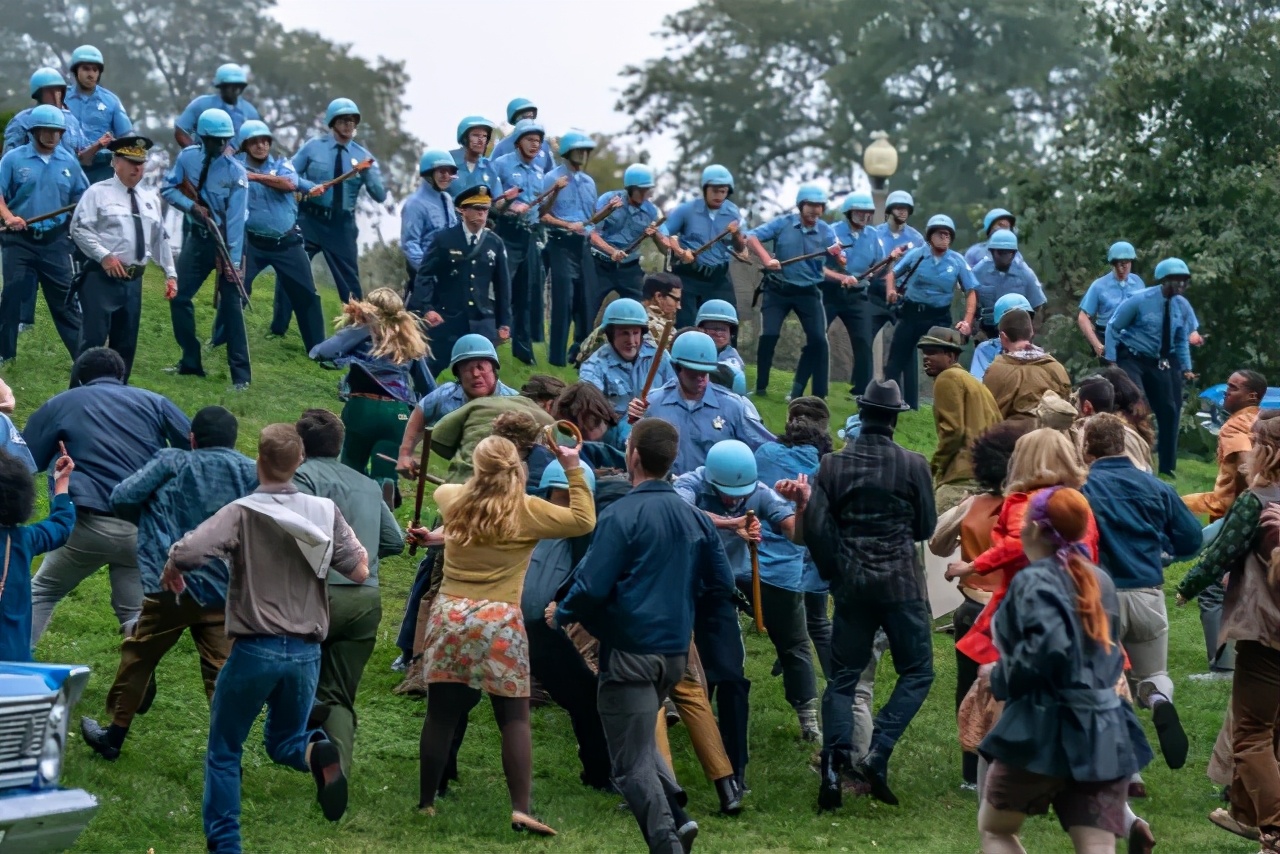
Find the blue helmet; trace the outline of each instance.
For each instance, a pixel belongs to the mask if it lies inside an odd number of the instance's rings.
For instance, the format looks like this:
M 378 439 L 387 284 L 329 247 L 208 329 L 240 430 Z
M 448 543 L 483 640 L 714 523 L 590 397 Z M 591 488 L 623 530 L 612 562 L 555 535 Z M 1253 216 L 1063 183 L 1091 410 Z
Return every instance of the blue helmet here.
M 34 99 L 38 99 L 40 90 L 44 88 L 55 87 L 67 88 L 66 81 L 58 70 L 50 67 L 43 67 L 36 70 L 30 78 L 30 96 Z
M 258 120 L 247 120 L 241 127 L 238 137 L 239 142 L 238 149 L 242 151 L 245 145 L 249 140 L 260 137 L 265 137 L 273 139 L 273 135 L 265 122 Z
M 886 210 L 896 206 L 903 206 L 907 207 L 909 212 L 914 212 L 914 200 L 910 193 L 905 191 L 897 190 L 888 194 L 885 203 Z
M 703 332 L 689 331 L 680 335 L 672 345 L 670 357 L 674 365 L 697 371 L 710 373 L 717 369 L 717 351 L 713 340 Z
M 941 229 L 949 231 L 953 240 L 954 240 L 956 233 L 954 222 L 950 217 L 944 214 L 938 214 L 933 216 L 928 220 L 926 228 L 926 240 L 930 237 L 933 231 Z
M 1010 293 L 1002 296 L 995 302 L 992 314 L 992 321 L 996 326 L 1008 311 L 1018 309 L 1030 313 L 1033 309 L 1026 297 L 1016 293 Z
M 844 427 L 837 430 L 837 436 L 847 442 L 851 442 L 857 438 L 860 434 L 862 426 L 860 415 L 854 413 L 847 417 Z
M 629 188 L 634 187 L 646 189 L 654 187 L 655 177 L 654 170 L 649 165 L 636 163 L 629 166 L 624 170 L 623 181 L 624 187 Z
M 31 109 L 29 127 L 32 129 L 41 128 L 61 130 L 66 130 L 66 121 L 63 110 L 50 104 L 41 104 Z
M 798 189 L 795 203 L 797 207 L 803 204 L 819 204 L 825 206 L 829 201 L 827 192 L 823 187 L 813 184 L 804 184 Z
M 202 112 L 197 120 L 196 133 L 203 138 L 231 138 L 236 135 L 233 122 L 228 113 L 221 109 L 211 108 Z
M 247 76 L 244 70 L 240 65 L 233 63 L 228 63 L 219 66 L 216 71 L 214 76 L 213 83 L 214 87 L 226 85 L 247 85 Z
M 562 157 L 567 156 L 569 152 L 576 150 L 593 150 L 596 146 L 595 141 L 588 135 L 579 131 L 568 131 L 559 140 L 558 154 Z
M 727 168 L 718 164 L 713 164 L 704 168 L 701 174 L 700 186 L 704 189 L 708 186 L 728 186 L 731 195 L 735 188 L 733 176 Z
M 521 119 L 515 126 L 512 132 L 512 137 L 513 141 L 518 143 L 523 136 L 533 133 L 539 134 L 545 138 L 545 130 L 544 126 L 533 119 Z
M 852 211 L 875 211 L 875 204 L 870 194 L 858 192 L 847 194 L 841 204 L 840 210 L 841 214 L 846 214 Z
M 1008 219 L 1011 227 L 1016 223 L 1016 218 L 1012 213 L 1005 209 L 1001 208 L 996 208 L 987 212 L 983 221 L 983 231 L 989 234 L 992 226 L 997 219 Z
M 348 98 L 338 98 L 331 101 L 326 110 L 325 117 L 326 126 L 331 126 L 337 118 L 350 115 L 354 115 L 358 124 L 360 117 L 360 110 L 354 101 Z
M 535 103 L 527 98 L 518 97 L 511 100 L 507 106 L 507 119 L 509 123 L 515 124 L 517 115 L 522 112 L 533 110 L 536 115 L 538 109 Z
M 493 344 L 485 336 L 471 332 L 459 338 L 453 347 L 450 360 L 450 366 L 456 376 L 459 363 L 476 358 L 486 358 L 492 362 L 496 371 L 500 366 L 498 356 Z
M 697 313 L 694 326 L 698 326 L 707 321 L 717 321 L 729 323 L 736 327 L 739 323 L 735 307 L 726 300 L 718 299 L 712 299 L 705 302 L 701 305 Z
M 569 489 L 568 476 L 559 460 L 552 460 L 543 471 L 538 484 L 538 490 L 544 492 L 550 489 Z M 596 480 L 593 470 L 585 461 L 580 461 L 580 467 L 583 472 L 585 480 L 590 491 L 594 493 L 596 484 Z
M 1180 259 L 1175 257 L 1171 257 L 1163 260 L 1158 263 L 1154 272 L 1154 277 L 1156 281 L 1161 281 L 1170 277 L 1190 277 L 1191 273 L 1185 262 Z
M 419 174 L 424 175 L 438 168 L 448 168 L 457 173 L 457 166 L 451 155 L 447 152 L 439 149 L 428 149 L 421 157 L 419 163 Z
M 1108 263 L 1113 263 L 1126 260 L 1131 261 L 1136 260 L 1136 253 L 1135 249 L 1131 243 L 1124 241 L 1119 241 L 1112 244 L 1109 248 L 1107 254 L 1107 259 Z
M 602 326 L 606 328 L 610 326 L 629 326 L 648 327 L 648 315 L 641 303 L 631 298 L 617 298 L 605 308 L 602 320 Z
M 732 497 L 744 497 L 755 491 L 758 479 L 758 470 L 754 454 L 748 445 L 738 440 L 729 439 L 718 442 L 707 452 L 704 471 L 705 478 L 717 491 Z
M 456 141 L 461 145 L 465 145 L 468 133 L 472 130 L 478 128 L 483 128 L 487 130 L 491 137 L 495 123 L 481 116 L 475 115 L 464 117 L 458 124 L 456 136 Z
M 1007 229 L 1000 229 L 991 234 L 987 242 L 986 248 L 989 250 L 1017 250 L 1018 246 L 1017 237 L 1013 232 Z
M 105 63 L 101 51 L 94 46 L 90 45 L 82 45 L 74 50 L 71 55 L 70 62 L 70 70 L 74 73 L 79 65 L 84 63 L 95 64 L 101 67 L 105 67 Z

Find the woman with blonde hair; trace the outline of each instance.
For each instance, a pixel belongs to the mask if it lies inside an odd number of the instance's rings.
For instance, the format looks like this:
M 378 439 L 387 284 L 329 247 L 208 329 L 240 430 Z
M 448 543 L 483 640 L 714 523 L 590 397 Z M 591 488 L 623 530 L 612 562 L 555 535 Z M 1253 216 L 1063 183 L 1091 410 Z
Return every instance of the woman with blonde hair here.
M 502 762 L 512 804 L 511 827 L 541 835 L 554 835 L 556 831 L 531 816 L 530 802 L 532 781 L 529 703 L 531 679 L 527 637 L 519 603 L 524 576 L 533 549 L 541 539 L 572 538 L 592 532 L 595 524 L 594 501 L 575 448 L 557 447 L 556 454 L 568 477 L 569 506 L 565 508 L 525 493 L 525 472 L 513 442 L 493 435 L 478 442 L 473 455 L 474 475 L 464 484 L 439 486 L 434 497 L 444 523 L 427 544 L 444 544 L 443 582 L 430 610 L 424 655 L 429 705 L 420 740 L 420 811 L 433 816 L 438 787 L 447 764 L 456 726 L 486 692 L 502 737 Z
M 382 481 L 386 494 L 398 483 L 394 464 L 377 457 L 378 452 L 395 459 L 410 410 L 420 397 L 436 387 L 425 365 L 430 352 L 421 319 L 406 310 L 399 294 L 388 288 L 379 288 L 368 293 L 363 300 L 351 299 L 335 322 L 336 334 L 310 350 L 310 358 L 348 371 L 340 386 L 340 396 L 347 401 L 341 416 L 346 428 L 341 462 Z

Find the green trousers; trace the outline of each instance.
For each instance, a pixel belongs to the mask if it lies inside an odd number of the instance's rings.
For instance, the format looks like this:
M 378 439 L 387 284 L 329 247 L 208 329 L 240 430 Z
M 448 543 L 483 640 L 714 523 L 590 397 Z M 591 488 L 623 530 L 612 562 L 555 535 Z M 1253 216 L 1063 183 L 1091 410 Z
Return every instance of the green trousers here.
M 329 714 L 322 727 L 339 749 L 343 770 L 350 771 L 357 722 L 354 707 L 357 691 L 366 665 L 374 649 L 382 611 L 379 588 L 361 585 L 329 585 L 330 624 L 328 635 L 321 645 L 321 665 L 316 694 L 316 704 L 327 708 Z
M 394 463 L 378 458 L 377 453 L 385 454 L 393 459 L 397 456 L 411 408 L 400 401 L 355 397 L 351 397 L 344 406 L 341 417 L 346 429 L 341 462 L 379 481 L 398 479 Z

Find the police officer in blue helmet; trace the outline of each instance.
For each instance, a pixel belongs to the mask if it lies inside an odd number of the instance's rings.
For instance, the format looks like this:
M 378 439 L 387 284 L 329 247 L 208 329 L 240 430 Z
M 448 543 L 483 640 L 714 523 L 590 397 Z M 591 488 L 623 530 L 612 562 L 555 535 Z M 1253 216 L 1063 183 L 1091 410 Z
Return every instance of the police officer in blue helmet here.
M 690 326 L 702 303 L 710 299 L 721 299 L 736 307 L 736 295 L 728 273 L 730 256 L 745 251 L 744 222 L 741 212 L 731 199 L 735 183 L 731 171 L 718 163 L 703 168 L 700 180 L 700 197 L 677 206 L 660 229 L 672 258 L 672 272 L 679 276 L 683 284 L 683 301 L 677 314 L 677 327 Z
M 987 257 L 981 259 L 973 269 L 974 276 L 978 283 L 978 325 L 986 339 L 998 338 L 997 322 L 993 317 L 995 303 L 1001 298 L 1009 294 L 1023 295 L 1031 306 L 1031 310 L 1037 309 L 1047 301 L 1042 286 L 1030 267 L 1025 264 L 1015 264 L 1015 257 L 1018 253 L 1018 240 L 1012 231 L 1003 229 L 994 231 L 987 242 Z
M 439 233 L 457 223 L 458 219 L 452 195 L 448 191 L 459 171 L 452 157 L 443 149 L 427 149 L 419 160 L 419 174 L 423 182 L 404 204 L 401 213 L 401 247 L 405 255 L 407 276 L 411 288 L 418 269 Z
M 1119 305 L 1126 299 L 1142 290 L 1145 286 L 1143 280 L 1133 272 L 1133 265 L 1136 259 L 1136 251 L 1133 245 L 1126 241 L 1116 241 L 1107 250 L 1107 262 L 1111 267 L 1111 271 L 1091 283 L 1080 303 L 1077 323 L 1083 335 L 1099 358 L 1105 353 L 1105 331 L 1111 316 Z
M 609 191 L 600 196 L 596 204 L 597 215 L 608 213 L 589 236 L 592 257 L 595 270 L 596 287 L 588 305 L 588 316 L 595 319 L 606 296 L 611 293 L 638 301 L 643 298 L 642 289 L 644 273 L 640 265 L 640 247 L 647 238 L 661 249 L 665 248 L 665 242 L 656 234 L 660 212 L 650 200 L 656 181 L 654 169 L 646 164 L 636 163 L 626 167 L 623 177 L 624 189 Z
M 530 99 L 523 97 L 517 97 L 509 101 L 506 110 L 507 122 L 514 127 L 525 121 L 536 122 L 539 114 L 537 105 Z M 544 174 L 554 169 L 555 164 L 550 147 L 544 137 L 539 143 L 538 148 L 530 159 Z M 499 140 L 494 146 L 490 157 L 495 163 L 499 158 L 515 152 L 517 141 L 513 132 Z
M 588 291 L 590 280 L 586 257 L 589 235 L 596 226 L 592 224 L 599 196 L 594 179 L 585 171 L 596 143 L 588 134 L 570 130 L 560 137 L 558 151 L 562 163 L 545 176 L 544 187 L 567 178 L 567 184 L 555 193 L 542 209 L 541 222 L 548 230 L 547 252 L 551 268 L 551 321 L 547 344 L 548 360 L 552 365 L 564 367 L 577 352 L 585 338 L 592 330 L 592 317 L 588 315 Z M 571 323 L 573 328 L 572 347 L 568 347 Z
M 21 145 L 31 142 L 31 136 L 33 111 L 39 106 L 48 105 L 56 108 L 62 113 L 64 120 L 60 145 L 79 160 L 81 166 L 91 163 L 94 155 L 99 149 L 95 146 L 86 152 L 89 141 L 85 139 L 79 120 L 68 108 L 66 102 L 67 82 L 56 68 L 44 67 L 36 70 L 32 75 L 29 82 L 30 95 L 36 104 L 15 114 L 4 129 L 4 154 Z
M 197 124 L 200 116 L 208 109 L 218 109 L 227 114 L 233 125 L 233 138 L 245 121 L 262 118 L 256 107 L 242 96 L 248 84 L 246 68 L 234 63 L 224 63 L 216 69 L 212 83 L 218 94 L 206 94 L 193 99 L 176 119 L 174 125 L 174 138 L 183 149 L 196 143 L 195 137 L 198 133 Z
M 1016 217 L 1006 209 L 1000 208 L 993 208 L 984 215 L 982 229 L 985 236 L 989 239 L 992 234 L 999 230 L 1013 230 L 1016 223 Z M 968 248 L 964 254 L 965 260 L 974 268 L 986 255 L 988 248 L 987 241 L 982 241 Z
M 613 301 L 605 309 L 602 328 L 607 342 L 593 352 L 580 367 L 580 379 L 600 388 L 619 416 L 625 415 L 631 400 L 640 394 L 655 359 L 659 362 L 655 383 L 660 387 L 675 378 L 667 351 L 658 352 L 656 344 L 648 335 L 648 314 L 637 300 L 624 297 Z M 630 425 L 624 417 L 603 439 L 621 450 L 624 446 Z
M 113 176 L 112 153 L 106 148 L 112 140 L 123 137 L 131 131 L 132 123 L 119 98 L 99 83 L 106 68 L 102 52 L 92 45 L 81 45 L 72 52 L 69 67 L 76 84 L 68 90 L 65 102 L 67 108 L 79 122 L 85 148 L 80 155 L 92 158 L 84 167 L 91 184 Z

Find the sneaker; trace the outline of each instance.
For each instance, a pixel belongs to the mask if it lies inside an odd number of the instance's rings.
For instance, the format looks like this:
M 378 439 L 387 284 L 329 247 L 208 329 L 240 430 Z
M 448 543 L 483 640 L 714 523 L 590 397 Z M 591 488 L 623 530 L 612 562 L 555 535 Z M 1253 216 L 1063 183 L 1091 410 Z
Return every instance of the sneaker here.
M 685 854 L 691 851 L 695 840 L 698 834 L 699 828 L 696 821 L 690 820 L 677 829 L 677 836 Z
M 251 382 L 245 381 L 246 382 L 237 383 L 233 384 L 232 389 L 230 389 L 234 392 L 243 392 L 248 390 Z
M 101 726 L 96 720 L 86 717 L 81 718 L 81 734 L 86 744 L 96 753 L 107 761 L 114 761 L 120 756 L 120 747 L 111 743 L 109 736 L 108 729 Z
M 1153 703 L 1152 716 L 1162 753 L 1169 768 L 1175 770 L 1180 769 L 1185 764 L 1189 747 L 1188 739 L 1182 726 L 1177 712 L 1171 701 L 1166 701 Z
M 338 821 L 346 811 L 348 796 L 347 781 L 341 767 L 338 748 L 331 741 L 324 740 L 313 743 L 309 763 L 311 772 L 317 787 L 317 799 L 326 818 L 332 822 Z
M 395 672 L 404 673 L 407 669 L 407 664 L 402 652 L 390 665 L 392 671 Z
M 1209 682 L 1232 681 L 1234 676 L 1234 670 L 1211 670 L 1205 673 L 1192 674 L 1187 677 L 1190 681 L 1201 682 Z

